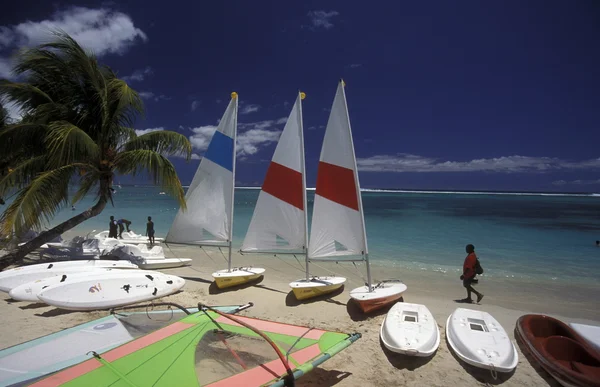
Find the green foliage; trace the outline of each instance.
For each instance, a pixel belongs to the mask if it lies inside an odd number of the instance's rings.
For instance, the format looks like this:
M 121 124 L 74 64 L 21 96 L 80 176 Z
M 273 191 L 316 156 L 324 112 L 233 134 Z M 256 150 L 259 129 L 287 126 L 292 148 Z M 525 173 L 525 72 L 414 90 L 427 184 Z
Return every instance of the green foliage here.
M 183 189 L 173 166 L 166 156 L 176 155 L 191 158 L 191 146 L 186 137 L 178 133 L 165 131 L 150 133 L 137 137 L 132 127 L 136 118 L 143 113 L 143 103 L 137 92 L 132 89 L 109 68 L 99 64 L 96 58 L 88 53 L 65 32 L 53 32 L 55 41 L 18 52 L 13 72 L 23 81 L 0 80 L 0 101 L 10 102 L 20 107 L 24 115 L 20 122 L 7 124 L 5 110 L 0 107 L 0 169 L 0 197 L 12 190 L 18 190 L 15 200 L 0 217 L 0 233 L 8 234 L 38 228 L 64 206 L 73 204 L 94 191 L 98 200 L 105 203 L 112 200 L 111 187 L 115 172 L 135 175 L 143 171 L 148 172 L 155 182 L 172 195 L 185 207 Z M 78 192 L 70 199 L 68 191 L 69 183 L 78 183 Z

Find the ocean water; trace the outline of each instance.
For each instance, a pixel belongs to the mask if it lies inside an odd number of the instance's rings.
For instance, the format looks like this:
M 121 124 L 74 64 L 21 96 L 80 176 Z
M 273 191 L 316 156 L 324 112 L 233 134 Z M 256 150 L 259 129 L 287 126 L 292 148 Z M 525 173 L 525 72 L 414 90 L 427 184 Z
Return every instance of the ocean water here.
M 595 241 L 600 239 L 600 198 L 592 195 L 528 195 L 472 193 L 404 192 L 375 191 L 362 193 L 370 257 L 373 263 L 392 266 L 449 273 L 459 273 L 465 256 L 465 244 L 472 243 L 488 276 L 557 281 L 574 281 L 597 284 L 600 278 L 600 248 L 595 246 Z M 143 233 L 147 216 L 153 216 L 158 237 L 166 235 L 178 209 L 175 201 L 167 195 L 161 195 L 158 187 L 124 186 L 116 192 L 113 208 L 110 203 L 101 215 L 84 223 L 77 228 L 78 233 L 107 229 L 110 215 L 131 220 L 134 232 Z M 253 189 L 236 189 L 234 216 L 234 248 L 239 249 L 250 221 L 259 190 Z M 60 212 L 52 223 L 57 224 L 75 213 L 69 208 Z M 94 203 L 92 197 L 77 204 L 77 212 Z M 309 225 L 314 191 L 309 191 Z

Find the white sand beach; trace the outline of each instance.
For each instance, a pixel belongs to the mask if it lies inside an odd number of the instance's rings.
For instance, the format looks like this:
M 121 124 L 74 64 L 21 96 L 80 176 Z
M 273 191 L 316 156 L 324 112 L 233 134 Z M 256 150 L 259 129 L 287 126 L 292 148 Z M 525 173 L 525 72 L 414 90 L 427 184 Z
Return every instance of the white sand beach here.
M 374 279 L 401 278 L 408 286 L 404 301 L 425 304 L 434 315 L 440 328 L 442 339 L 439 349 L 431 359 L 412 358 L 388 352 L 379 341 L 379 330 L 385 315 L 385 310 L 370 316 L 363 316 L 353 304 L 349 302 L 349 290 L 360 285 L 360 278 L 350 275 L 354 270 L 351 265 L 340 266 L 334 264 L 314 266 L 314 274 L 327 274 L 326 269 L 349 278 L 344 291 L 328 299 L 299 303 L 289 292 L 288 282 L 302 277 L 303 273 L 293 257 L 279 258 L 264 256 L 234 254 L 234 264 L 259 266 L 267 269 L 266 276 L 260 283 L 235 290 L 220 291 L 211 283 L 213 270 L 226 268 L 226 263 L 219 251 L 189 247 L 164 248 L 167 256 L 188 257 L 194 259 L 192 266 L 161 271 L 183 277 L 187 282 L 182 292 L 163 299 L 191 307 L 201 302 L 211 305 L 254 303 L 254 307 L 241 313 L 248 316 L 351 333 L 360 331 L 362 338 L 317 369 L 300 379 L 298 386 L 390 386 L 394 385 L 421 386 L 454 386 L 500 385 L 513 386 L 558 384 L 541 371 L 534 369 L 518 347 L 519 363 L 515 372 L 507 375 L 500 374 L 496 381 L 488 371 L 478 370 L 459 361 L 449 349 L 445 336 L 445 321 L 454 308 L 466 306 L 453 301 L 465 297 L 461 283 L 454 274 L 411 271 L 373 266 Z M 474 304 L 468 307 L 489 312 L 500 322 L 512 338 L 517 317 L 530 312 L 551 314 L 564 320 L 600 324 L 600 312 L 593 300 L 600 296 L 598 289 L 533 283 L 522 283 L 483 276 L 477 288 L 486 295 L 481 305 Z M 43 305 L 11 301 L 8 295 L 4 294 L 0 303 L 3 328 L 0 332 L 0 348 L 10 346 L 106 315 L 108 312 L 70 312 Z

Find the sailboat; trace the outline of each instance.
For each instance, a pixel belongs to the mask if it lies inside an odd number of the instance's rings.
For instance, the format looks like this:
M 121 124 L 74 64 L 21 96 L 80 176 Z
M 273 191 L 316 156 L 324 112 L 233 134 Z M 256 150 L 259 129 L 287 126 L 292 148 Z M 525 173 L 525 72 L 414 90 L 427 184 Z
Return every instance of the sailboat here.
M 343 79 L 338 86 L 331 110 L 327 125 L 319 162 L 308 253 L 306 257 L 307 261 L 323 261 L 366 262 L 367 272 L 367 284 L 351 291 L 350 297 L 357 302 L 364 313 L 378 309 L 398 300 L 407 288 L 405 284 L 394 280 L 372 284 L 362 201 L 351 129 L 347 106 Z M 310 278 L 290 283 L 298 299 L 313 297 L 323 293 L 333 291 L 342 286 L 346 279 L 342 277 L 334 277 L 329 281 L 323 281 L 318 278 Z
M 242 246 L 241 252 L 263 253 L 271 253 L 306 254 L 308 243 L 306 211 L 306 192 L 303 129 L 302 116 L 302 101 L 306 95 L 300 91 L 280 137 L 258 197 L 253 215 Z
M 187 212 L 180 209 L 165 239 L 165 243 L 174 243 L 203 246 L 227 247 L 228 251 L 227 259 L 228 263 L 228 269 L 218 271 L 212 274 L 216 284 L 219 288 L 223 288 L 239 285 L 259 278 L 265 270 L 260 268 L 232 268 L 232 248 L 234 187 L 236 156 L 235 148 L 237 127 L 238 97 L 235 91 L 231 96 L 231 100 L 216 130 L 195 174 L 186 194 Z

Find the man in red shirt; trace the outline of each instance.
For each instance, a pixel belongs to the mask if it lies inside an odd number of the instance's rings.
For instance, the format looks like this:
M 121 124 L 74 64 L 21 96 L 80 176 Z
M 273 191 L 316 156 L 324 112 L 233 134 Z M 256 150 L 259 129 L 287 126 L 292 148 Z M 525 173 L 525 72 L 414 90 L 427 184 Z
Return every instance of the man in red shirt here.
M 476 274 L 476 270 L 475 269 L 477 261 L 477 257 L 475 253 L 474 247 L 471 243 L 466 246 L 467 257 L 465 259 L 463 266 L 463 275 L 461 275 L 460 279 L 463 280 L 463 285 L 467 290 L 467 297 L 461 301 L 472 303 L 471 294 L 473 291 L 477 296 L 477 304 L 481 301 L 484 295 L 475 290 L 472 286 L 473 281 Z

